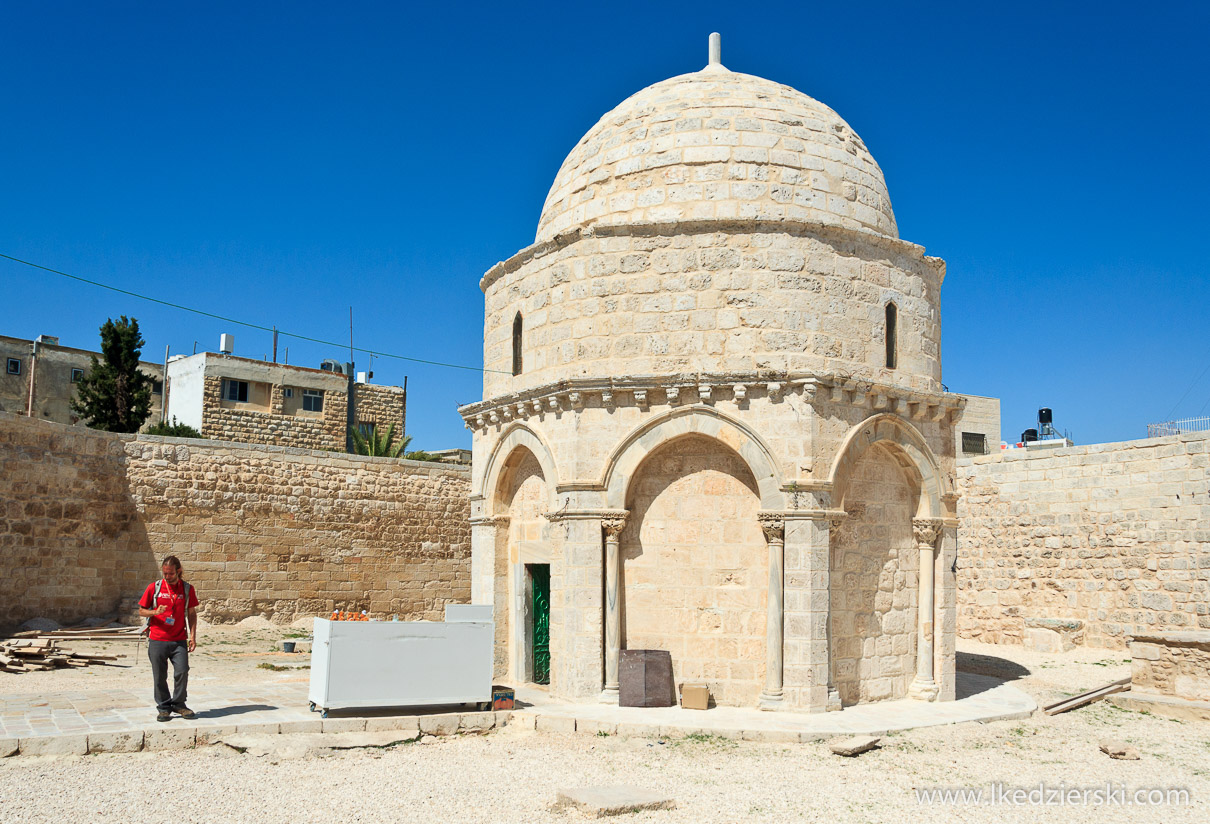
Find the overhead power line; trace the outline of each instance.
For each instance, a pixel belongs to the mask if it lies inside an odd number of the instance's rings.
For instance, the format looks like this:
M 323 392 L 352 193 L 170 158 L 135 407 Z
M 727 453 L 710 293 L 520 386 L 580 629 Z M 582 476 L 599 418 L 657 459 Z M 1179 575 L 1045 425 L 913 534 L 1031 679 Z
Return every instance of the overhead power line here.
M 295 333 L 277 330 L 271 327 L 239 320 L 127 290 L 41 265 L 1 253 L 0 257 L 26 266 L 55 274 L 77 281 L 154 303 L 249 328 L 281 335 L 318 344 L 342 348 L 347 345 Z M 502 374 L 510 374 L 502 370 L 448 363 L 412 357 L 358 347 L 349 347 L 354 351 L 362 352 L 376 357 L 387 358 L 435 366 L 480 372 L 496 372 Z

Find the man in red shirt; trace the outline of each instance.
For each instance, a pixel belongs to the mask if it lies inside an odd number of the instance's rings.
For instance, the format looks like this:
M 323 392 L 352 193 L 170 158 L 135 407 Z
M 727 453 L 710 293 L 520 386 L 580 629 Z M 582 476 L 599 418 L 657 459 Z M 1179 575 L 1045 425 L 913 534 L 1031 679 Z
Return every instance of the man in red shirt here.
M 157 721 L 168 721 L 174 711 L 188 720 L 197 714 L 185 705 L 189 666 L 188 654 L 195 650 L 197 638 L 197 613 L 198 599 L 195 589 L 181 578 L 181 561 L 175 556 L 167 556 L 161 566 L 163 579 L 148 586 L 139 602 L 139 616 L 149 618 L 148 652 L 152 668 L 154 695 L 158 710 Z M 174 673 L 174 688 L 170 697 L 167 686 L 168 661 L 172 662 Z

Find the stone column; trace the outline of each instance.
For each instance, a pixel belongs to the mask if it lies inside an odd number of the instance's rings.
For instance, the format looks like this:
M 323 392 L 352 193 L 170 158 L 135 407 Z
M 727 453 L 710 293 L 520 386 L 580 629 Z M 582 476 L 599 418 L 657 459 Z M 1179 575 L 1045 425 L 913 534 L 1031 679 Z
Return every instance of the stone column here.
M 916 699 L 930 701 L 936 698 L 939 690 L 934 678 L 934 655 L 933 651 L 934 617 L 935 545 L 942 524 L 939 519 L 914 519 L 912 523 L 914 536 L 919 552 L 919 573 L 917 673 L 909 688 L 909 696 Z
M 621 562 L 620 547 L 620 535 L 626 523 L 626 513 L 603 518 L 602 526 L 604 532 L 605 558 L 605 661 L 604 688 L 600 698 L 601 703 L 617 704 L 619 699 L 619 665 L 621 636 L 620 595 Z
M 762 709 L 779 709 L 783 702 L 784 604 L 784 518 L 779 515 L 761 513 L 758 517 L 769 547 L 768 566 L 768 585 L 766 639 L 766 678 L 765 687 L 760 696 L 759 702 Z

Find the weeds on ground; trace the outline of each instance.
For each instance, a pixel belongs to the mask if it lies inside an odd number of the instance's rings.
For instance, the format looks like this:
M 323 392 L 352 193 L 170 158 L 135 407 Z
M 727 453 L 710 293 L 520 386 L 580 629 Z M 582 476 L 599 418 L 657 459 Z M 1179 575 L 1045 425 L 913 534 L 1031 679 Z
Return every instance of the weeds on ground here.
M 310 665 L 293 666 L 281 666 L 266 662 L 263 662 L 257 665 L 257 669 L 263 669 L 278 672 L 300 670 L 310 670 Z
M 673 747 L 677 747 L 685 745 L 704 745 L 719 748 L 733 748 L 737 746 L 737 742 L 732 739 L 711 733 L 695 732 L 687 735 L 682 738 L 672 740 L 669 742 Z

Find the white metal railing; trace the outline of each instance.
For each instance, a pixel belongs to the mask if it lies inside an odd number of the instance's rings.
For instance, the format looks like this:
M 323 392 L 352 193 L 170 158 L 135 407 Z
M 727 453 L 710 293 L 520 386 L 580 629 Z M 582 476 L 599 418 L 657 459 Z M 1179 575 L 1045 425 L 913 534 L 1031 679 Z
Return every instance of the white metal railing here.
M 1197 432 L 1210 431 L 1210 416 L 1204 416 L 1158 423 L 1148 424 L 1148 437 L 1161 437 L 1190 432 Z

